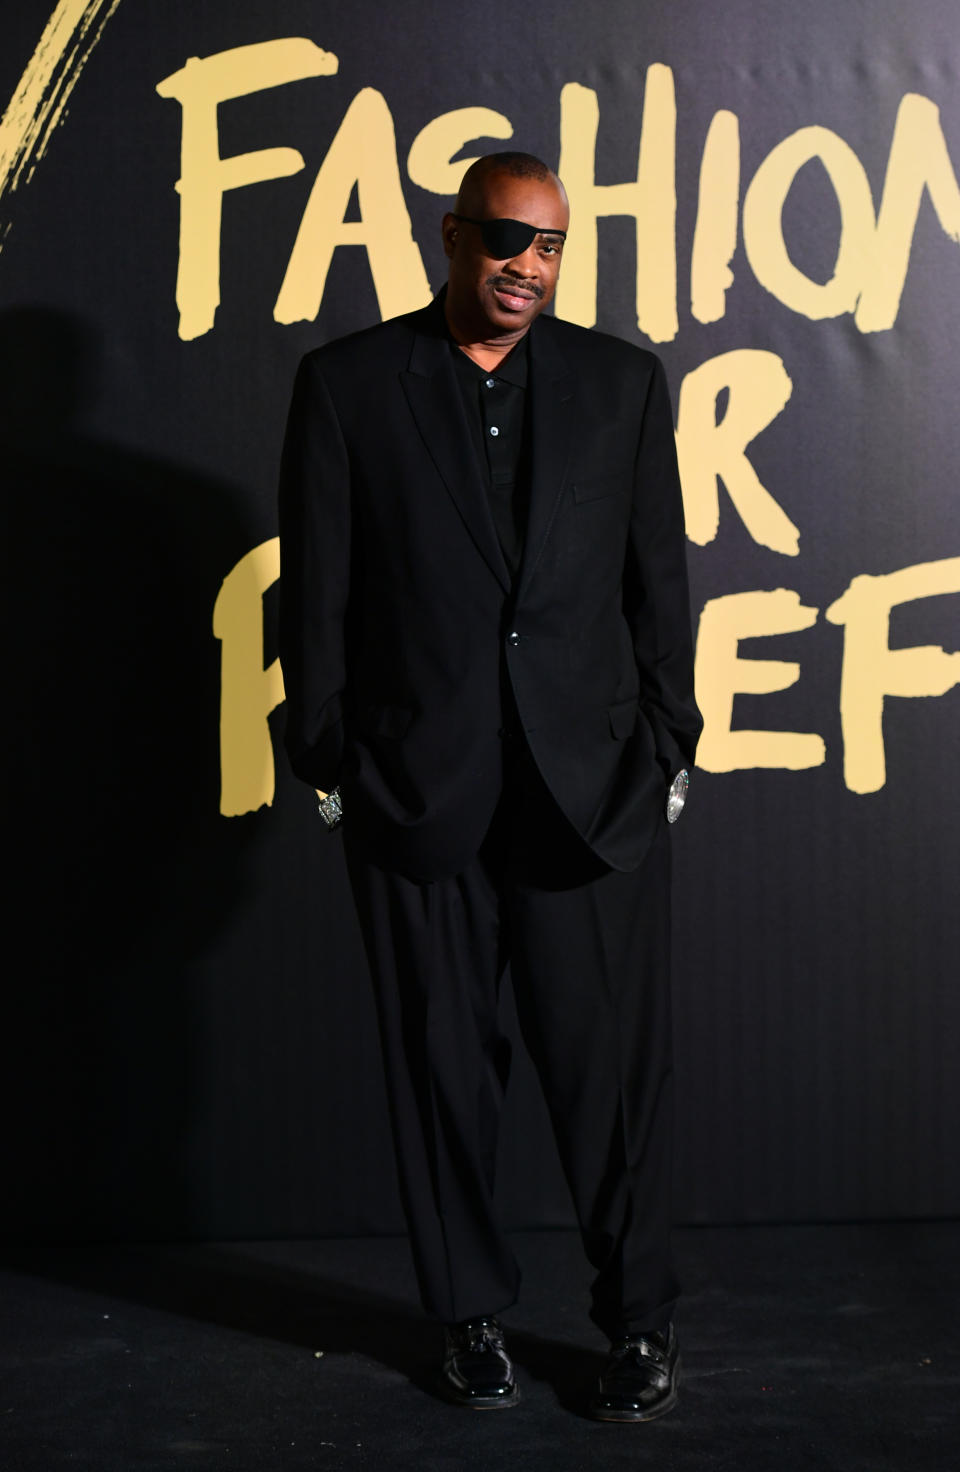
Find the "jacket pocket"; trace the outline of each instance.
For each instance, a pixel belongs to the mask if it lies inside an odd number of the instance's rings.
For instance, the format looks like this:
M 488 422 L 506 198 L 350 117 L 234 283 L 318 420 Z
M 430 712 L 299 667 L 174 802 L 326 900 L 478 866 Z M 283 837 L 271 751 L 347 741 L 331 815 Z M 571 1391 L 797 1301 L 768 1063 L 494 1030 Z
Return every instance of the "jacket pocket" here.
M 627 739 L 632 735 L 636 728 L 639 705 L 636 699 L 627 700 L 608 707 L 609 722 L 611 735 L 616 739 L 621 740 Z
M 400 739 L 405 735 L 412 721 L 413 713 L 410 709 L 395 705 L 371 706 L 365 711 L 360 723 L 362 730 L 367 734 L 379 736 L 386 739 Z
M 583 503 L 613 495 L 619 492 L 626 492 L 630 485 L 630 472 L 628 468 L 620 471 L 606 473 L 581 479 L 573 483 L 573 494 L 575 502 Z

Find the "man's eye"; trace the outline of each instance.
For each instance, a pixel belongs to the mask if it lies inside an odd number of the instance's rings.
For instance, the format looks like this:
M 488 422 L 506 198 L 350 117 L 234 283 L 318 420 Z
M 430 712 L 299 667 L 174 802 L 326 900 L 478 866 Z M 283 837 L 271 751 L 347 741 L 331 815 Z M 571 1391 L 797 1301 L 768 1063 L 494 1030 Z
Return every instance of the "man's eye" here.
M 561 245 L 547 242 L 541 246 L 541 252 L 546 255 L 550 255 L 559 254 L 561 251 Z

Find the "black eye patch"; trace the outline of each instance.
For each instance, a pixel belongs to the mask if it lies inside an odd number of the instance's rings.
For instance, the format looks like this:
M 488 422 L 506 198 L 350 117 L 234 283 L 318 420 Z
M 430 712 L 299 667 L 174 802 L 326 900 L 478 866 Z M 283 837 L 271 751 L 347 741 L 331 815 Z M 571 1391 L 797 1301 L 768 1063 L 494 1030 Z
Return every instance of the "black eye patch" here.
M 532 225 L 509 218 L 479 220 L 455 214 L 453 218 L 478 226 L 485 248 L 491 259 L 506 260 L 521 254 L 527 250 L 539 233 L 566 238 L 566 232 Z

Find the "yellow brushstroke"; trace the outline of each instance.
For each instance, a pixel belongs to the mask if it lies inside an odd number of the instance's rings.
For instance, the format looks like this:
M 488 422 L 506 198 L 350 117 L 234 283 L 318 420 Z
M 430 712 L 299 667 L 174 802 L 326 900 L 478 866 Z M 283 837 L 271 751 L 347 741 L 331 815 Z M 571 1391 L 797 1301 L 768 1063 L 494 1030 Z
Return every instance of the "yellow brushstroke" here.
M 21 182 L 28 183 L 46 151 L 53 131 L 62 118 L 67 101 L 91 52 L 99 40 L 105 26 L 120 4 L 120 0 L 59 0 L 0 123 L 0 199 L 13 194 Z M 10 225 L 0 223 L 0 244 Z

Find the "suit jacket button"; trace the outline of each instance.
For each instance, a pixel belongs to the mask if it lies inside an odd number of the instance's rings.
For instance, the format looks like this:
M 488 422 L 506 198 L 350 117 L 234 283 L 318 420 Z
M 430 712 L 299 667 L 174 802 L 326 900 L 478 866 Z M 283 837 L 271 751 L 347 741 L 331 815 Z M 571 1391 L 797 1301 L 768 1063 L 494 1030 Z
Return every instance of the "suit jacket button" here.
M 508 643 L 513 646 L 519 645 L 521 637 L 516 631 L 511 631 L 508 636 Z

